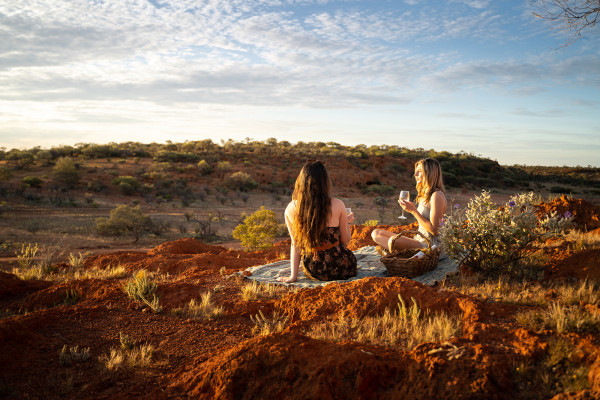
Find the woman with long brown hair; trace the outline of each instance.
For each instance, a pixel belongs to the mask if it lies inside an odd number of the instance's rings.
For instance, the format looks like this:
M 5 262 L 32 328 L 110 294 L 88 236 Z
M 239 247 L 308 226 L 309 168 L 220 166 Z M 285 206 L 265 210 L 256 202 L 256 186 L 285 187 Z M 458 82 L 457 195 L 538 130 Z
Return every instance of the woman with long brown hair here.
M 417 196 L 415 200 L 419 204 L 417 208 L 414 203 L 407 200 L 399 199 L 398 201 L 402 208 L 414 216 L 419 224 L 419 232 L 431 241 L 431 245 L 439 245 L 438 232 L 446 210 L 446 200 L 441 167 L 438 161 L 431 158 L 416 161 L 414 175 L 416 182 Z M 427 241 L 410 238 L 381 229 L 374 229 L 371 236 L 375 242 L 390 252 L 402 249 L 415 249 L 427 247 Z
M 326 169 L 322 162 L 317 160 L 305 162 L 296 181 L 292 199 L 285 211 L 285 221 L 292 240 L 290 254 L 291 273 L 289 278 L 279 277 L 279 281 L 289 283 L 294 282 L 298 279 L 299 266 L 302 262 L 304 275 L 311 279 L 324 281 L 346 279 L 357 275 L 357 266 L 356 257 L 347 247 L 351 237 L 349 225 L 354 219 L 353 213 L 347 214 L 344 203 L 339 199 L 331 197 L 331 183 Z

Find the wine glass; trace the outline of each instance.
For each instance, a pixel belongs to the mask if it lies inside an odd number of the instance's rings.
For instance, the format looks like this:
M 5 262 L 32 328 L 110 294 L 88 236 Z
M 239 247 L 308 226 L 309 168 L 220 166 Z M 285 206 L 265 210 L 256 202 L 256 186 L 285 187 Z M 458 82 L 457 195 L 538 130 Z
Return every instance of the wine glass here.
M 352 211 L 351 212 L 351 208 L 345 208 L 346 214 L 349 215 L 350 215 Z
M 398 198 L 403 200 L 408 201 L 410 197 L 409 195 L 409 191 L 401 191 L 399 196 L 400 197 Z M 402 215 L 397 218 L 401 219 L 405 219 L 408 218 L 404 216 L 404 209 L 402 209 Z

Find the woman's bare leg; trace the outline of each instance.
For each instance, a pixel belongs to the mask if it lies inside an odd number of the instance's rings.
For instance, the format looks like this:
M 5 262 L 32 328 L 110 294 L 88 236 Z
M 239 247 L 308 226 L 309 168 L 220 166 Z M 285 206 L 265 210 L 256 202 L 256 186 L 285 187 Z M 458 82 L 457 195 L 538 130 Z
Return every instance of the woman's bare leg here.
M 393 236 L 397 234 L 386 230 L 380 229 L 374 229 L 371 235 L 374 241 L 380 246 L 389 251 L 388 243 L 389 239 Z M 409 238 L 405 237 L 398 237 L 394 242 L 394 250 L 409 249 L 416 249 L 422 247 L 420 242 L 414 239 Z
M 386 249 L 388 249 L 388 242 L 390 237 L 394 235 L 395 235 L 395 233 L 387 231 L 388 230 L 378 229 L 374 229 L 371 234 L 373 240 L 380 246 Z

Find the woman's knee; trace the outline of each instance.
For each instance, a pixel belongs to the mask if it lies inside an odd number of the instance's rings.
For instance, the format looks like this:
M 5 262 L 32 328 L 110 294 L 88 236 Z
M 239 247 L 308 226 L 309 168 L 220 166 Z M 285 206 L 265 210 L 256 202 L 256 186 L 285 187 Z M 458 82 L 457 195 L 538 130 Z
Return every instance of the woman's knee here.
M 371 232 L 371 236 L 374 241 L 380 236 L 381 229 L 375 229 Z

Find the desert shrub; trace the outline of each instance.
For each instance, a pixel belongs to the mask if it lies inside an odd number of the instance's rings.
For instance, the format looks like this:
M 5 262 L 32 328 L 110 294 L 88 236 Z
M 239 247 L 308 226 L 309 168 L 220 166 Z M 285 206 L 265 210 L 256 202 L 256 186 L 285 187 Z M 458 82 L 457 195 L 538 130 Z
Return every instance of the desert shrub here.
M 213 172 L 213 168 L 206 160 L 202 159 L 204 160 L 200 160 L 197 165 L 199 173 L 202 175 L 208 175 Z
M 10 169 L 4 166 L 0 166 L 0 182 L 4 182 L 9 180 L 12 175 L 12 174 L 10 171 Z
M 500 207 L 492 201 L 490 193 L 484 190 L 480 196 L 475 196 L 464 210 L 457 206 L 453 207 L 441 230 L 441 239 L 446 252 L 461 263 L 486 277 L 494 277 L 504 274 L 513 277 L 529 278 L 536 277 L 537 272 L 534 263 L 527 263 L 532 259 L 536 245 L 542 243 L 551 236 L 560 236 L 570 227 L 571 217 L 570 213 L 563 215 L 553 214 L 539 221 L 534 210 L 534 193 L 514 195 L 504 206 Z
M 106 185 L 99 180 L 97 179 L 93 179 L 93 180 L 88 182 L 87 185 L 87 190 L 89 190 L 95 192 L 99 192 L 103 191 L 106 187 Z
M 25 176 L 21 181 L 23 184 L 29 187 L 35 187 L 39 188 L 43 182 L 44 181 L 40 178 L 35 176 Z
M 114 178 L 111 182 L 112 184 L 118 186 L 120 192 L 126 195 L 130 195 L 140 190 L 141 186 L 140 182 L 134 177 L 130 176 L 121 176 Z
M 71 158 L 67 157 L 60 157 L 57 161 L 52 171 L 53 177 L 56 182 L 64 187 L 68 188 L 72 188 L 79 182 L 80 178 L 80 173 L 75 163 Z
M 139 206 L 132 207 L 125 205 L 120 205 L 110 211 L 110 216 L 108 219 L 103 217 L 96 219 L 96 229 L 99 234 L 105 236 L 109 236 L 130 235 L 134 236 L 136 243 L 139 239 L 140 235 L 146 232 L 151 231 L 153 227 L 153 223 L 149 216 L 143 214 Z
M 221 172 L 225 172 L 230 171 L 232 167 L 230 162 L 228 161 L 219 161 L 217 164 L 217 165 L 216 169 Z
M 12 166 L 17 169 L 22 169 L 29 165 L 34 164 L 34 155 L 30 151 L 24 150 L 12 149 L 6 154 L 5 158 L 10 164 Z
M 265 209 L 263 205 L 260 209 L 244 219 L 244 222 L 236 227 L 233 232 L 233 237 L 241 242 L 243 248 L 247 251 L 265 250 L 273 247 L 273 244 L 279 230 L 279 225 L 273 211 Z
M 226 185 L 233 190 L 238 190 L 244 192 L 251 190 L 257 187 L 258 183 L 248 174 L 241 171 L 239 171 L 234 173 L 226 179 Z
M 552 186 L 550 190 L 550 193 L 556 193 L 560 194 L 565 193 L 569 194 L 573 192 L 572 189 L 567 188 L 558 186 Z
M 385 198 L 381 196 L 379 196 L 374 199 L 373 200 L 376 206 L 383 208 L 387 206 L 388 202 L 389 201 Z
M 128 296 L 134 300 L 140 300 L 150 307 L 154 312 L 158 313 L 162 311 L 162 307 L 160 307 L 158 298 L 156 295 L 157 283 L 152 282 L 145 270 L 140 270 L 132 276 L 132 278 L 125 284 L 124 289 Z M 149 300 L 152 295 L 152 301 Z
M 396 189 L 392 186 L 387 185 L 383 184 L 373 184 L 375 185 L 370 185 L 366 190 L 367 193 L 374 193 L 379 195 L 380 196 L 387 197 L 393 195 Z

